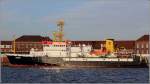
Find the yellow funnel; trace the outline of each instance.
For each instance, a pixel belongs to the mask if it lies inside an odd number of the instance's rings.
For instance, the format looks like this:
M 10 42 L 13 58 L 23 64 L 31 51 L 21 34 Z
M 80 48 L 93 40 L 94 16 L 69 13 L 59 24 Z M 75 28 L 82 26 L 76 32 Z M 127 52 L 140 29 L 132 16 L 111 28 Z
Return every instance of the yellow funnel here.
M 114 43 L 113 39 L 106 39 L 106 50 L 111 53 L 114 52 Z

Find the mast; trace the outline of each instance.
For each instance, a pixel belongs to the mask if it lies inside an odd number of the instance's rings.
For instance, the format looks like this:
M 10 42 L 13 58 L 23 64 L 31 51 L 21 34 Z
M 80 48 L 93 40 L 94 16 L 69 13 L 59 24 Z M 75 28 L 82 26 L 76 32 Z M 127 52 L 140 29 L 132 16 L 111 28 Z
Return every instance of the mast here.
M 58 31 L 53 32 L 53 41 L 57 41 L 60 42 L 64 41 L 64 21 L 65 20 L 61 19 L 57 22 Z
M 64 20 L 62 19 L 58 21 L 57 25 L 59 29 L 57 30 L 59 30 L 58 33 L 59 33 L 58 38 L 61 43 L 63 41 L 64 31 Z

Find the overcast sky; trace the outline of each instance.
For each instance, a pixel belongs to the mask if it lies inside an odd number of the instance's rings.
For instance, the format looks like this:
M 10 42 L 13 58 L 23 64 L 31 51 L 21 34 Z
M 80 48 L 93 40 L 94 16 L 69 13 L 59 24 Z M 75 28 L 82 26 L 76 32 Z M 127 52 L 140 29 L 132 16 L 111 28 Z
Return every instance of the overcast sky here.
M 17 35 L 15 36 L 18 37 L 22 35 L 41 35 L 48 36 L 52 39 L 52 32 L 58 29 L 56 24 L 57 20 L 62 19 L 66 20 L 65 21 L 65 35 L 66 39 L 75 40 L 103 40 L 107 38 L 113 38 L 117 40 L 134 40 L 145 34 L 148 34 L 150 31 L 150 1 L 148 0 L 0 0 L 0 40 L 12 40 L 13 35 Z

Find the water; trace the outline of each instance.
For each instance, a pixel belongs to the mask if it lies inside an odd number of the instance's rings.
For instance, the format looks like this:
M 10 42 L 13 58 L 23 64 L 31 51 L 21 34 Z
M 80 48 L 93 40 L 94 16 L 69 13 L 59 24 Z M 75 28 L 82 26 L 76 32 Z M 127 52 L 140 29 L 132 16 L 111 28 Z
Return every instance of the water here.
M 7 83 L 148 83 L 149 81 L 149 69 L 147 68 L 88 68 L 72 69 L 68 69 L 50 68 L 40 68 L 34 67 L 36 68 L 27 67 L 29 68 L 17 67 L 2 67 L 1 72 L 1 78 L 2 82 Z

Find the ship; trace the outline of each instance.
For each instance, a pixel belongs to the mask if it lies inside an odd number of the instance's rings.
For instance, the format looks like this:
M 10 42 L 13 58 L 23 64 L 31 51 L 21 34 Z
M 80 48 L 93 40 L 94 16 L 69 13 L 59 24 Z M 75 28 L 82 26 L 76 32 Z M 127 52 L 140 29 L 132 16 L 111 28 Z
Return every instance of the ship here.
M 43 51 L 36 51 L 36 50 L 32 48 L 30 52 L 30 54 L 7 54 L 8 59 L 11 64 L 32 65 L 53 65 L 65 67 L 138 67 L 142 66 L 143 67 L 144 65 L 140 63 L 140 58 L 137 56 L 131 53 L 126 53 L 126 57 L 122 55 L 124 50 L 120 51 L 116 51 L 119 53 L 113 52 L 111 51 L 115 50 L 111 47 L 113 47 L 113 41 L 111 40 L 106 40 L 106 45 L 100 50 L 99 54 L 95 53 L 93 52 L 95 52 L 91 45 L 84 45 L 86 44 L 80 45 L 71 45 L 71 42 L 51 42 L 47 41 L 42 42 L 43 46 Z

